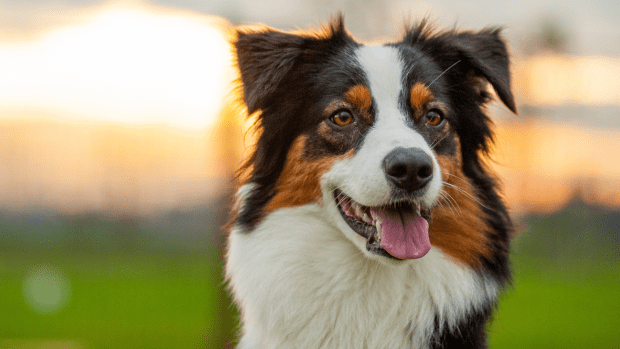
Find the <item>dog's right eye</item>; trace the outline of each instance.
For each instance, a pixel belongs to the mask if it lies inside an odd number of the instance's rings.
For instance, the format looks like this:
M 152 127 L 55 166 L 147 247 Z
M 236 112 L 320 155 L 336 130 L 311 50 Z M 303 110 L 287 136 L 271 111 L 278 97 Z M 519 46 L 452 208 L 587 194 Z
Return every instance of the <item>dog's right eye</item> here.
M 434 127 L 441 125 L 444 119 L 444 117 L 442 113 L 436 109 L 432 109 L 426 113 L 426 123 Z
M 340 110 L 332 115 L 329 120 L 334 124 L 340 127 L 343 127 L 348 125 L 352 123 L 353 121 L 353 117 L 351 113 L 347 110 Z

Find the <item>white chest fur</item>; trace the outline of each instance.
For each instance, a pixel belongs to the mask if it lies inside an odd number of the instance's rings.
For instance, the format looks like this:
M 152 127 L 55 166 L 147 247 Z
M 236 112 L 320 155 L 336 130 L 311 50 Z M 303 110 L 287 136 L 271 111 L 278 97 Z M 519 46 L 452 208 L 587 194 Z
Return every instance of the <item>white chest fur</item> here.
M 315 203 L 306 206 L 279 210 L 269 215 L 250 234 L 233 229 L 229 239 L 226 273 L 236 301 L 242 310 L 243 336 L 239 345 L 240 349 L 303 348 L 426 348 L 436 326 L 435 320 L 452 327 L 472 310 L 497 297 L 498 288 L 495 282 L 453 261 L 434 246 L 426 257 L 396 266 L 386 265 L 368 258 L 338 230 L 323 219 L 324 210 Z

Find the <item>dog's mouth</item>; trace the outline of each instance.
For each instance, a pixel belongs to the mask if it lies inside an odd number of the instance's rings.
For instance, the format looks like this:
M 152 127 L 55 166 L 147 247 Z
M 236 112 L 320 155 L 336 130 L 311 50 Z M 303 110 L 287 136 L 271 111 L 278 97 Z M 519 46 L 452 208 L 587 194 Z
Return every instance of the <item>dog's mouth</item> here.
M 429 225 L 431 209 L 409 200 L 401 200 L 377 207 L 364 206 L 356 202 L 337 188 L 333 193 L 338 209 L 345 222 L 358 234 L 367 239 L 366 248 L 373 253 L 398 260 L 420 258 L 427 254 L 431 248 L 429 236 Z

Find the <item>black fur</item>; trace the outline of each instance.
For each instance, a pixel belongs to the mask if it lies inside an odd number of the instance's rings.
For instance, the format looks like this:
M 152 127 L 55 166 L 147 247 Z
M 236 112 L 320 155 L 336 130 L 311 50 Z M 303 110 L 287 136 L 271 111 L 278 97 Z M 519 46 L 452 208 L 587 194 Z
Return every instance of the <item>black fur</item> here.
M 487 222 L 493 231 L 487 233 L 495 235 L 490 250 L 494 252 L 491 259 L 483 258 L 483 271 L 492 274 L 501 285 L 510 281 L 510 269 L 508 256 L 513 226 L 504 203 L 498 195 L 498 182 L 489 172 L 485 163 L 485 156 L 493 139 L 492 122 L 480 107 L 486 100 L 485 96 L 477 95 L 474 89 L 464 83 L 471 71 L 489 81 L 502 101 L 511 111 L 517 112 L 510 87 L 509 59 L 505 44 L 501 38 L 499 29 L 486 29 L 477 33 L 471 32 L 447 32 L 436 35 L 423 23 L 408 31 L 403 41 L 430 55 L 433 59 L 445 72 L 440 83 L 448 89 L 446 93 L 450 96 L 452 113 L 458 117 L 451 121 L 456 128 L 461 144 L 464 174 L 472 180 L 478 196 L 484 204 L 482 208 L 486 215 Z M 492 314 L 490 305 L 487 311 L 472 315 L 458 326 L 458 330 L 453 332 L 445 329 L 432 348 L 486 348 L 486 337 L 485 326 Z
M 455 125 L 461 144 L 464 174 L 472 180 L 480 198 L 484 204 L 482 208 L 487 216 L 487 221 L 497 238 L 492 240 L 491 250 L 496 252 L 491 260 L 483 259 L 485 269 L 502 283 L 510 280 L 508 254 L 513 227 L 505 205 L 499 196 L 497 180 L 490 174 L 485 163 L 485 156 L 493 139 L 492 122 L 480 107 L 487 99 L 477 94 L 473 88 L 469 88 L 466 83 L 471 72 L 489 81 L 504 104 L 512 111 L 516 113 L 514 98 L 510 89 L 509 57 L 499 29 L 486 29 L 479 32 L 456 32 L 452 31 L 435 34 L 425 21 L 407 31 L 403 42 L 429 55 L 445 72 L 437 82 L 448 89 L 444 92 L 450 96 L 451 103 L 450 108 L 457 117 L 451 120 L 451 124 Z
M 250 182 L 256 185 L 247 199 L 243 210 L 238 213 L 235 223 L 249 232 L 262 217 L 264 208 L 275 194 L 275 185 L 284 165 L 287 154 L 293 141 L 302 133 L 311 135 L 324 118 L 321 114 L 326 102 L 341 95 L 348 87 L 365 82 L 364 72 L 347 59 L 359 45 L 345 31 L 342 18 L 338 18 L 324 33 L 300 35 L 284 33 L 268 29 L 258 32 L 239 31 L 235 44 L 243 89 L 244 101 L 250 113 L 259 113 L 258 124 L 260 134 L 255 151 L 245 166 L 250 172 Z M 403 40 L 392 45 L 398 48 L 404 62 L 409 86 L 416 81 L 424 81 L 436 96 L 447 102 L 450 112 L 447 117 L 460 142 L 464 173 L 473 183 L 492 236 L 492 258 L 482 258 L 481 272 L 491 274 L 501 285 L 510 280 L 508 255 L 512 224 L 506 208 L 498 194 L 498 183 L 484 163 L 493 138 L 492 123 L 482 108 L 489 98 L 471 85 L 471 75 L 483 78 L 491 84 L 502 102 L 512 111 L 516 112 L 514 99 L 510 89 L 509 57 L 499 29 L 487 29 L 477 32 L 434 32 L 424 21 L 408 29 Z M 459 325 L 455 331 L 449 331 L 446 323 L 436 329 L 443 328 L 433 339 L 432 348 L 486 348 L 485 327 L 492 313 L 492 303 L 484 311 L 472 314 Z M 311 148 L 334 154 L 342 154 L 348 148 L 332 146 L 320 138 L 309 136 L 308 141 Z M 451 154 L 457 149 L 454 137 L 447 137 L 435 148 L 438 153 Z M 359 135 L 349 146 L 356 148 L 362 143 L 364 130 L 360 130 Z M 401 104 L 404 111 L 408 108 L 408 96 L 404 93 Z M 427 141 L 434 141 L 433 134 L 426 132 Z M 309 158 L 326 154 L 308 154 Z
M 235 44 L 243 91 L 244 100 L 250 114 L 260 111 L 259 123 L 260 135 L 255 151 L 246 165 L 250 170 L 250 182 L 257 184 L 251 195 L 246 201 L 245 209 L 238 213 L 236 223 L 250 230 L 262 216 L 263 207 L 274 197 L 275 184 L 283 168 L 285 159 L 292 142 L 305 130 L 318 123 L 320 100 L 334 93 L 334 80 L 342 84 L 360 74 L 347 72 L 352 68 L 341 61 L 344 54 L 359 45 L 345 32 L 342 18 L 338 18 L 322 35 L 311 35 L 303 36 L 268 30 L 260 32 L 238 32 L 238 39 Z
M 492 313 L 492 308 L 488 307 L 482 311 L 470 315 L 459 324 L 455 329 L 451 331 L 444 326 L 444 330 L 439 333 L 439 324 L 436 325 L 438 335 L 432 339 L 431 349 L 466 348 L 474 348 L 478 349 L 487 348 L 486 341 L 486 325 Z

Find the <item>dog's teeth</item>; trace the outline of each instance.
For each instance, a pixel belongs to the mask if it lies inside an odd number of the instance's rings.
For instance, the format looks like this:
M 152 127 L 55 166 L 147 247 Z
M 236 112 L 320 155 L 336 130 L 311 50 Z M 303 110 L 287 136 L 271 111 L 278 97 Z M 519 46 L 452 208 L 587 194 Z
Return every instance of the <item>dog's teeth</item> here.
M 349 203 L 343 202 L 344 203 L 340 206 L 344 209 L 343 210 L 347 216 L 351 217 L 353 216 L 351 212 L 351 205 L 350 207 Z
M 421 212 L 420 205 L 416 205 L 416 212 L 418 216 L 419 216 Z
M 370 218 L 367 213 L 364 213 L 362 217 L 362 219 L 365 223 L 372 224 L 372 220 Z
M 362 218 L 364 214 L 359 204 L 355 203 L 354 205 L 355 209 L 355 214 L 360 218 Z
M 380 222 L 378 220 L 376 223 L 377 236 L 377 240 L 380 241 L 382 238 L 382 227 Z

